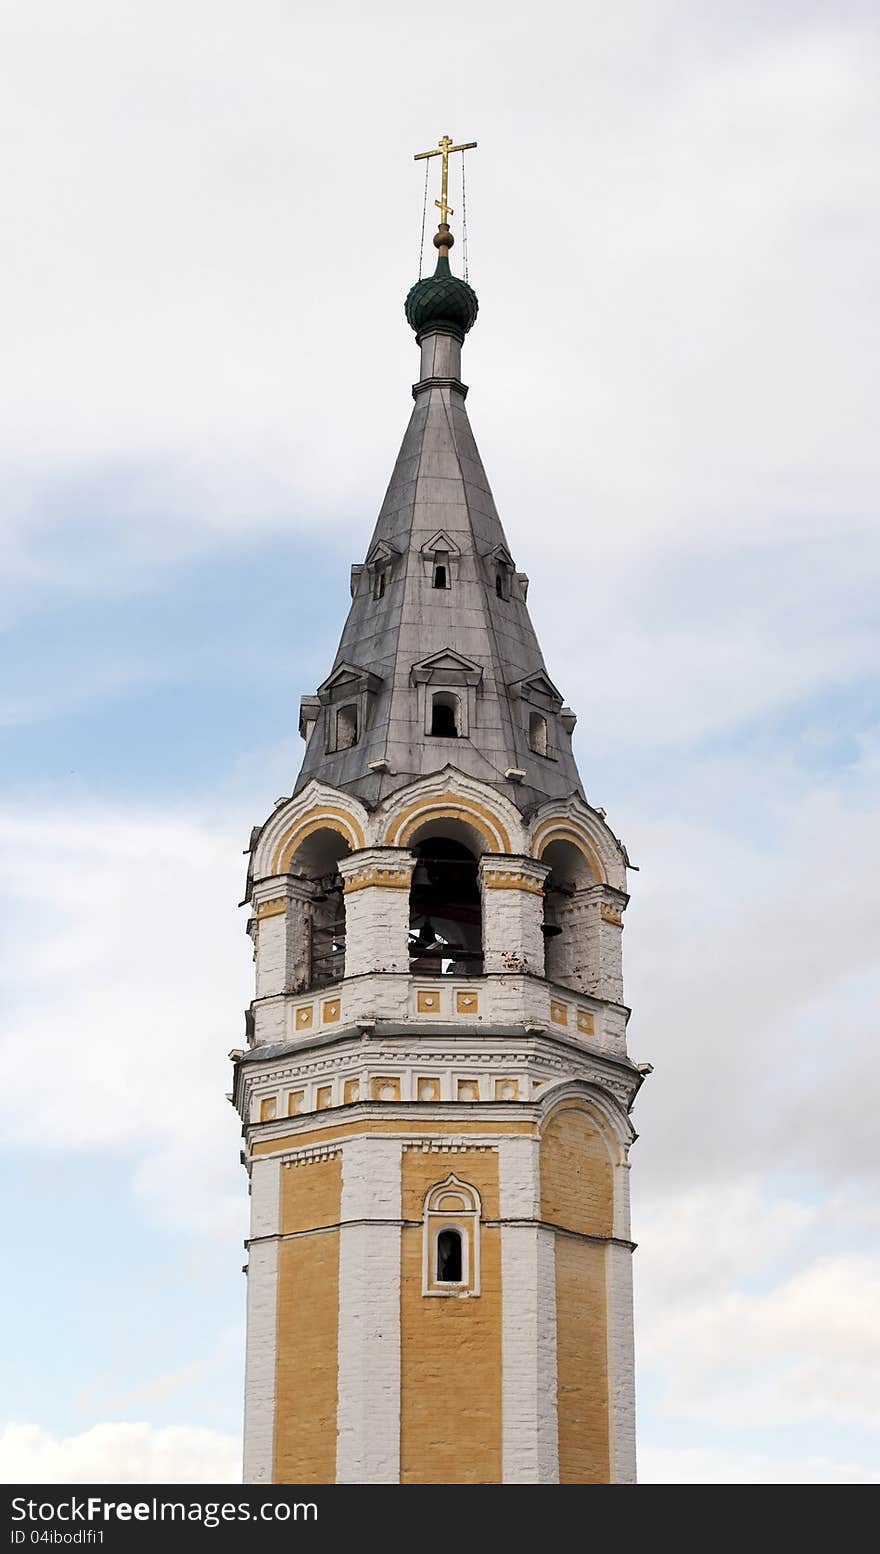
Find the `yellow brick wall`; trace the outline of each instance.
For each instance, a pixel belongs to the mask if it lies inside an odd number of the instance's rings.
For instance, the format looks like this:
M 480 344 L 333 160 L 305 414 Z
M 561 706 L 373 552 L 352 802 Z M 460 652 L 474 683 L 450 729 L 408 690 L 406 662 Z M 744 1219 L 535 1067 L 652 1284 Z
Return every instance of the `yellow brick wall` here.
M 281 1242 L 279 1264 L 274 1482 L 291 1484 L 334 1483 L 336 1467 L 339 1273 L 339 1232 L 335 1228 Z M 339 1223 L 341 1199 L 341 1160 L 337 1157 L 282 1171 L 282 1230 L 287 1234 Z
M 605 1247 L 560 1234 L 556 1238 L 557 1358 L 557 1393 L 559 1460 L 559 1481 L 563 1484 L 607 1484 L 610 1480 L 609 1431 L 606 1336 Z
M 281 1167 L 281 1230 L 284 1235 L 338 1224 L 340 1219 L 341 1193 L 341 1156 L 337 1156 L 297 1166 Z
M 500 1483 L 502 1470 L 501 1351 L 502 1323 L 500 1229 L 481 1228 L 481 1295 L 474 1298 L 422 1296 L 422 1212 L 426 1190 L 451 1172 L 480 1191 L 485 1218 L 498 1215 L 498 1157 L 494 1152 L 470 1151 L 445 1155 L 406 1151 L 403 1156 L 403 1217 L 420 1221 L 402 1230 L 401 1305 L 401 1395 L 400 1482 L 415 1484 Z
M 606 1145 L 589 1113 L 575 1101 L 553 1111 L 541 1134 L 541 1213 L 544 1220 L 574 1234 L 557 1233 L 555 1240 L 557 1315 L 557 1389 L 560 1483 L 609 1483 L 610 1471 L 606 1327 L 605 1245 L 579 1239 L 584 1236 L 608 1237 L 612 1234 L 613 1169 Z
M 541 1133 L 541 1215 L 545 1221 L 583 1234 L 610 1236 L 612 1232 L 613 1170 L 607 1148 L 592 1118 L 576 1103 L 554 1110 Z

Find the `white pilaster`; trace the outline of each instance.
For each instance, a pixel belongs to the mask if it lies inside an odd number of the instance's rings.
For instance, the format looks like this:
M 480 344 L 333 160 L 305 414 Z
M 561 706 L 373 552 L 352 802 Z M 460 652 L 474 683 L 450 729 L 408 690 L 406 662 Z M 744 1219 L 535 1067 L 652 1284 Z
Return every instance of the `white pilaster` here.
M 377 847 L 363 850 L 339 861 L 339 868 L 344 878 L 346 931 L 345 976 L 350 977 L 377 971 L 400 973 L 409 971 L 409 892 L 415 858 L 407 849 Z
M 636 1461 L 632 1267 L 632 1254 L 629 1246 L 609 1242 L 606 1248 L 607 1359 L 608 1369 L 610 1472 L 611 1482 L 615 1484 L 634 1484 L 636 1480 Z
M 397 1483 L 399 1478 L 400 1393 L 401 1144 L 395 1140 L 361 1136 L 349 1140 L 344 1144 L 339 1273 L 337 1483 Z
M 277 1329 L 277 1297 L 279 1244 L 280 1162 L 276 1160 L 255 1160 L 252 1166 L 251 1189 L 251 1236 L 255 1240 L 249 1249 L 247 1285 L 247 1327 L 243 1479 L 245 1483 L 271 1483 L 273 1479 Z M 268 1240 L 256 1240 L 257 1237 L 273 1237 Z
M 543 884 L 549 871 L 548 866 L 531 859 L 512 855 L 486 854 L 480 861 L 484 948 L 484 965 L 486 973 L 517 972 L 543 976 L 545 960 L 542 929 L 544 910 Z
M 502 1402 L 503 1416 L 502 1477 L 504 1483 L 558 1483 L 557 1373 L 556 1334 L 555 1251 L 554 1232 L 537 1225 L 540 1197 L 538 1140 L 526 1138 L 505 1139 L 499 1145 L 502 1264 Z

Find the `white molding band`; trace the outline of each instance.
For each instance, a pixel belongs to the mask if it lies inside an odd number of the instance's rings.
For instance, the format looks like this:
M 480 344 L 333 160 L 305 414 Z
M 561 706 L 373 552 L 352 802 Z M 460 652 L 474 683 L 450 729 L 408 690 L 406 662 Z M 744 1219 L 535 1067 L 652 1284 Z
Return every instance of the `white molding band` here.
M 377 1138 L 365 1135 L 349 1139 L 343 1147 L 339 1282 L 338 1347 L 337 1483 L 381 1484 L 399 1482 L 400 1394 L 400 1293 L 401 1233 L 399 1223 L 368 1223 L 401 1219 L 401 1139 Z

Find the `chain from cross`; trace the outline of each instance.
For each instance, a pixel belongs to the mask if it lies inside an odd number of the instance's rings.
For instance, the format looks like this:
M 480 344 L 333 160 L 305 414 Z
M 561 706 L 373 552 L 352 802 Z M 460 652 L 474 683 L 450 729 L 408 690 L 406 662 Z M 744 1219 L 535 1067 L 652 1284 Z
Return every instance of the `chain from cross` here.
M 439 156 L 442 158 L 441 177 L 441 198 L 434 202 L 440 213 L 440 223 L 448 226 L 448 218 L 454 213 L 447 200 L 448 188 L 448 159 L 451 154 L 476 148 L 477 142 L 465 143 L 458 145 L 453 144 L 451 137 L 445 135 L 438 143 L 438 148 L 413 155 L 415 161 Z

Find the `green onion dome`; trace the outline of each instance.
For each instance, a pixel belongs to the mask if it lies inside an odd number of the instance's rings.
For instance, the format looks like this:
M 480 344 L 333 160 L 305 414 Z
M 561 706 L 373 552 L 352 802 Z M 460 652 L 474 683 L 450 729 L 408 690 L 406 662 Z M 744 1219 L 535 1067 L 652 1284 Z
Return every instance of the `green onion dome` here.
M 405 304 L 405 314 L 408 322 L 419 338 L 430 329 L 442 329 L 453 333 L 462 340 L 476 320 L 478 309 L 477 296 L 468 283 L 452 274 L 447 254 L 441 251 L 433 276 L 423 278 L 410 289 Z

